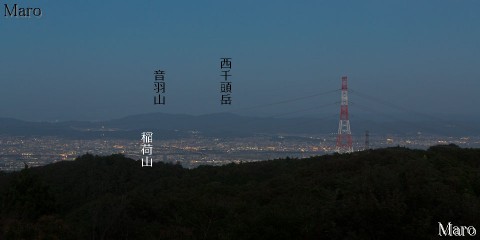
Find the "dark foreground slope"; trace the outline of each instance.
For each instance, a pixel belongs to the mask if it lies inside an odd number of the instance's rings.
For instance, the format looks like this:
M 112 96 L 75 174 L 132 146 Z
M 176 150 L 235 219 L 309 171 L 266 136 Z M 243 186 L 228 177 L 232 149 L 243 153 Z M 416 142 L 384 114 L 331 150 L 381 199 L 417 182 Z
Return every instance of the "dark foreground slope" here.
M 156 163 L 153 168 L 140 168 L 140 163 L 119 155 L 104 157 L 85 155 L 72 162 L 64 162 L 0 176 L 1 205 L 0 226 L 0 239 L 434 239 L 438 237 L 438 222 L 472 226 L 480 231 L 480 149 L 461 149 L 455 146 L 436 146 L 426 151 L 397 148 L 382 149 L 343 155 L 332 155 L 299 160 L 287 159 L 213 167 L 204 167 L 188 170 L 176 165 Z

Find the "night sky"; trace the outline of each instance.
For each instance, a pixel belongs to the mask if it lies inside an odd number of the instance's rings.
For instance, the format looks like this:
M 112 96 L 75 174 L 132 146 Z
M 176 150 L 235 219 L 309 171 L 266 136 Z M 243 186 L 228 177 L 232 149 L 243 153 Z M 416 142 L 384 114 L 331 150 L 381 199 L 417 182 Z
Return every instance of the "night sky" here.
M 392 115 L 422 113 L 432 116 L 479 116 L 480 64 L 480 2 L 475 0 L 385 1 L 259 1 L 115 1 L 5 0 L 0 2 L 0 116 L 36 121 L 95 120 L 106 120 L 134 114 L 154 112 L 197 114 L 228 112 L 254 116 L 273 116 L 296 111 L 290 116 L 308 116 L 325 117 L 339 113 L 340 93 L 319 94 L 340 88 L 341 75 L 349 76 L 351 112 L 360 116 L 369 116 L 365 108 Z M 233 105 L 220 106 L 220 57 L 232 57 Z M 43 13 L 41 18 L 4 18 L 4 4 L 15 4 L 26 7 L 40 7 Z M 153 72 L 159 69 L 166 70 L 166 106 L 153 105 Z M 251 107 L 315 94 L 319 96 L 263 107 Z

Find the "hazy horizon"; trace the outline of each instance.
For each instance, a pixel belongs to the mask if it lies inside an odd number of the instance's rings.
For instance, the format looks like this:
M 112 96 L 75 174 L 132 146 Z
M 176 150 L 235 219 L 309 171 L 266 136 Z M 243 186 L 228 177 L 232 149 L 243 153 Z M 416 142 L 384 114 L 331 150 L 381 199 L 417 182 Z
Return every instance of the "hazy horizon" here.
M 126 118 L 144 115 L 157 114 L 180 115 L 191 116 L 195 117 L 222 114 L 232 114 L 240 117 L 257 118 L 295 119 L 301 118 L 322 119 L 334 119 L 338 121 L 339 113 L 333 114 L 329 116 L 318 116 L 318 114 L 290 115 L 283 114 L 263 115 L 259 115 L 245 114 L 233 112 L 217 112 L 193 114 L 177 112 L 171 112 L 167 113 L 163 112 L 144 112 L 140 113 L 136 113 L 109 118 L 101 119 L 30 119 L 26 119 L 9 116 L 0 116 L 0 119 L 13 119 L 28 122 L 46 122 L 50 123 L 75 121 L 86 122 L 106 122 Z M 376 116 L 373 118 L 369 119 L 366 113 L 362 113 L 358 121 L 387 122 L 403 121 L 420 122 L 427 122 L 431 121 L 434 122 L 436 117 L 440 122 L 444 121 L 465 122 L 475 122 L 480 121 L 480 116 L 470 115 L 442 114 L 443 113 L 428 114 L 429 117 L 420 117 L 410 116 L 406 113 L 391 114 L 383 116 Z M 356 113 L 354 117 L 350 117 L 353 125 L 357 119 Z

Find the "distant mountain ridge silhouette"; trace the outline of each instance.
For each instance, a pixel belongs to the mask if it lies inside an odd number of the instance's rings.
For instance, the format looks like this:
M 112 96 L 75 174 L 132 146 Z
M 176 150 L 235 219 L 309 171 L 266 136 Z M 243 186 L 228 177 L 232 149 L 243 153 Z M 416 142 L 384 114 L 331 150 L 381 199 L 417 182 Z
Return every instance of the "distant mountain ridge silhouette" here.
M 184 114 L 150 113 L 146 113 L 105 121 L 92 122 L 88 121 L 42 122 L 36 122 L 24 121 L 11 118 L 0 118 L 0 135 L 17 136 L 57 136 L 71 138 L 83 138 L 87 139 L 102 138 L 138 138 L 139 133 L 143 131 L 155 131 L 157 136 L 163 138 L 176 138 L 183 137 L 193 134 L 216 137 L 245 137 L 261 134 L 333 134 L 337 131 L 338 120 L 333 118 L 327 119 L 321 119 L 310 117 L 285 118 L 263 117 L 250 117 L 227 113 L 219 113 L 195 116 Z M 369 130 L 371 134 L 406 134 L 413 135 L 419 133 L 452 136 L 464 135 L 469 136 L 480 134 L 480 130 L 474 127 L 478 124 L 455 122 L 449 123 L 429 121 L 351 121 L 353 135 L 363 136 L 364 130 Z

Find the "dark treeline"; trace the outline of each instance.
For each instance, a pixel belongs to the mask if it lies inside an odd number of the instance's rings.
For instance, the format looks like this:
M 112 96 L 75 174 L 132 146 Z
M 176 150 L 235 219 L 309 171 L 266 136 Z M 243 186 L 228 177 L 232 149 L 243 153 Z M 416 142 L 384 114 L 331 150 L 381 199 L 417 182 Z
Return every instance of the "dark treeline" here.
M 0 239 L 205 239 L 438 239 L 438 222 L 474 226 L 480 231 L 480 149 L 461 149 L 454 145 L 432 147 L 426 151 L 401 148 L 388 148 L 340 155 L 336 154 L 305 159 L 284 159 L 251 163 L 232 164 L 219 167 L 203 166 L 190 170 L 174 164 L 154 163 L 153 168 L 142 168 L 139 162 L 117 155 L 101 157 L 88 154 L 80 157 L 72 162 L 63 162 L 13 173 L 0 173 Z

